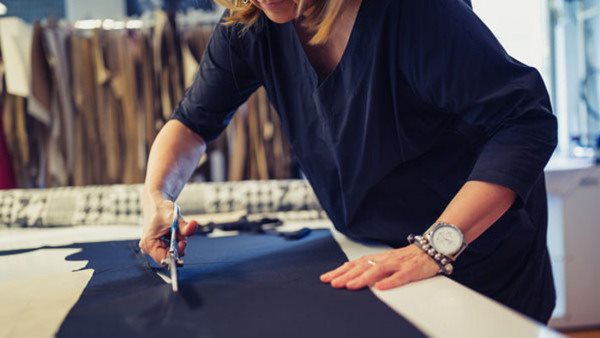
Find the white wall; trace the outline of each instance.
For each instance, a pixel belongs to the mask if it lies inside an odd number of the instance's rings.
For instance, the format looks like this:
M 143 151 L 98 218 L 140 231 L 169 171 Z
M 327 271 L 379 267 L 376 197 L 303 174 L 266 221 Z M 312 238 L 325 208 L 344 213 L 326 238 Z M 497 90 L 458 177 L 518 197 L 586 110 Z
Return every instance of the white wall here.
M 548 30 L 548 13 L 546 0 L 473 0 L 473 6 L 475 11 L 479 16 L 493 32 L 512 57 L 524 63 L 537 68 L 542 74 L 546 80 L 546 84 L 549 85 L 551 64 L 550 63 L 550 46 Z
M 67 19 L 71 21 L 89 19 L 119 19 L 125 17 L 126 13 L 126 5 L 125 0 L 65 0 L 65 10 Z

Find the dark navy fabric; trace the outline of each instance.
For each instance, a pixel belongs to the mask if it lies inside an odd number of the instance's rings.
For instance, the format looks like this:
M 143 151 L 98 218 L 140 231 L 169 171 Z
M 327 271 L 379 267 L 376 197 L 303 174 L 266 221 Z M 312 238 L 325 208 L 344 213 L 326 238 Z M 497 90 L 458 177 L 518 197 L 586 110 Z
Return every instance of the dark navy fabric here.
M 65 319 L 58 333 L 57 337 L 200 337 L 204 338 L 271 337 L 357 337 L 397 337 L 418 338 L 425 337 L 419 330 L 380 301 L 368 290 L 353 292 L 335 289 L 319 281 L 320 274 L 344 262 L 345 256 L 327 230 L 318 230 L 301 240 L 289 241 L 277 236 L 263 235 L 244 235 L 214 239 L 198 236 L 189 237 L 189 244 L 184 267 L 179 269 L 180 291 L 176 294 L 172 292 L 171 286 L 160 279 L 137 250 L 137 241 L 123 241 L 76 244 L 68 247 L 81 248 L 81 252 L 68 256 L 69 260 L 88 260 L 87 268 L 95 269 L 94 274 L 82 295 Z
M 472 180 L 495 183 L 512 189 L 519 196 L 513 207 L 485 233 L 473 243 L 457 263 L 454 279 L 540 321 L 547 321 L 554 306 L 554 288 L 546 245 L 547 212 L 543 169 L 556 145 L 557 126 L 546 89 L 538 72 L 510 57 L 489 30 L 466 3 L 457 0 L 363 0 L 346 49 L 339 64 L 331 74 L 321 82 L 306 56 L 292 23 L 276 24 L 263 17 L 256 26 L 244 34 L 238 26 L 218 26 L 203 59 L 199 75 L 173 116 L 209 141 L 218 136 L 227 125 L 235 108 L 262 84 L 281 117 L 282 125 L 304 172 L 324 208 L 338 229 L 351 237 L 383 241 L 394 246 L 404 246 L 406 235 L 422 233 L 441 213 L 465 182 Z

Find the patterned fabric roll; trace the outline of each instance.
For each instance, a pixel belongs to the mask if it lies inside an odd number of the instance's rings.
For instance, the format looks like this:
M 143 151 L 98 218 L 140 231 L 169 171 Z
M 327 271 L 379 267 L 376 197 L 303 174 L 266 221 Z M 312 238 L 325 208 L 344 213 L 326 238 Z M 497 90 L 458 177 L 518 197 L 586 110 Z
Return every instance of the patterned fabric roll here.
M 83 225 L 141 225 L 141 201 L 142 185 L 112 185 L 106 186 L 76 187 L 44 189 L 23 189 L 0 191 L 0 227 L 49 227 Z M 208 214 L 238 211 L 244 211 L 250 214 L 268 214 L 295 211 L 314 211 L 306 214 L 313 218 L 326 218 L 309 184 L 302 180 L 273 180 L 271 181 L 248 181 L 217 183 L 193 183 L 186 186 L 177 200 L 185 214 Z M 298 217 L 297 212 L 294 217 Z

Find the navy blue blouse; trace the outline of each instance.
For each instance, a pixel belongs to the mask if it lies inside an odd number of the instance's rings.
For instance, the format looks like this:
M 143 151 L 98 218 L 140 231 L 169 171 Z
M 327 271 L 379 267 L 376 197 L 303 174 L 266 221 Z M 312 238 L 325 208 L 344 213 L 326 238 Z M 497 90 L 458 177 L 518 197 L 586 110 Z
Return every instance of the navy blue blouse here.
M 264 86 L 272 103 L 280 114 L 283 128 L 307 178 L 336 228 L 351 237 L 382 241 L 396 247 L 405 245 L 408 233 L 421 233 L 433 223 L 465 182 L 473 180 L 495 183 L 512 189 L 518 196 L 514 206 L 486 232 L 472 243 L 457 263 L 452 278 L 541 321 L 547 321 L 554 306 L 554 291 L 546 244 L 547 212 L 543 170 L 556 145 L 557 126 L 543 81 L 537 71 L 511 58 L 489 30 L 465 3 L 458 0 L 363 0 L 346 49 L 338 65 L 328 77 L 320 81 L 305 53 L 292 23 L 276 24 L 263 17 L 255 27 L 242 35 L 239 26 L 219 26 L 213 34 L 195 81 L 172 116 L 209 141 L 215 139 L 228 124 L 234 111 L 260 85 Z

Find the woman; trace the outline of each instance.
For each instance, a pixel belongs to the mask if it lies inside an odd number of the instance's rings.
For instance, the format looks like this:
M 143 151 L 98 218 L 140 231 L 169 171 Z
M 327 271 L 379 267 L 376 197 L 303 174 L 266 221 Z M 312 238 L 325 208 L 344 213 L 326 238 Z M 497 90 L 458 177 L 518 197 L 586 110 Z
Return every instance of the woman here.
M 556 123 L 544 85 L 537 71 L 509 57 L 492 34 L 465 3 L 458 0 L 251 0 L 231 4 L 227 24 L 217 26 L 204 57 L 198 77 L 152 146 L 146 180 L 144 202 L 145 230 L 139 245 L 158 262 L 165 257 L 165 245 L 158 239 L 168 231 L 173 202 L 194 169 L 207 144 L 223 132 L 234 110 L 260 85 L 265 87 L 310 184 L 336 228 L 352 238 L 382 241 L 397 249 L 347 263 L 321 276 L 321 280 L 336 288 L 359 289 L 370 285 L 385 290 L 442 273 L 541 322 L 548 322 L 556 299 L 546 243 L 546 200 L 543 170 L 556 145 Z M 179 249 L 183 253 L 186 237 L 195 231 L 197 224 L 182 222 Z M 423 238 L 411 236 L 412 246 L 406 242 L 406 236 L 424 234 Z

